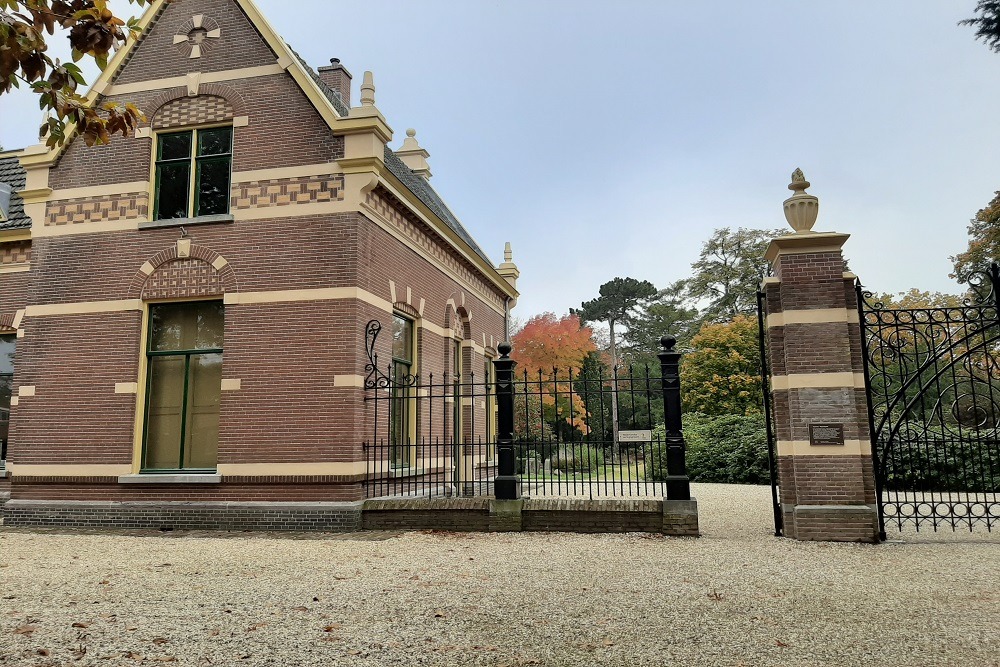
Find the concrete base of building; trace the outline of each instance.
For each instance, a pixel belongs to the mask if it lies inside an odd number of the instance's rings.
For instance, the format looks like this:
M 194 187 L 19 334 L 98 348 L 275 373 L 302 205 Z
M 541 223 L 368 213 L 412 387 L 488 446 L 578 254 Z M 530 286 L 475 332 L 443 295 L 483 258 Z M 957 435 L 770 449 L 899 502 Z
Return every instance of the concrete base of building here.
M 3 525 L 10 527 L 59 527 L 168 530 L 279 531 L 351 532 L 361 529 L 361 502 L 317 502 L 295 503 L 263 502 L 201 502 L 195 503 L 169 502 L 48 501 L 13 499 L 2 506 Z
M 791 522 L 786 522 L 786 536 L 803 541 L 825 541 L 878 543 L 878 517 L 876 508 L 868 505 L 796 505 L 791 512 Z

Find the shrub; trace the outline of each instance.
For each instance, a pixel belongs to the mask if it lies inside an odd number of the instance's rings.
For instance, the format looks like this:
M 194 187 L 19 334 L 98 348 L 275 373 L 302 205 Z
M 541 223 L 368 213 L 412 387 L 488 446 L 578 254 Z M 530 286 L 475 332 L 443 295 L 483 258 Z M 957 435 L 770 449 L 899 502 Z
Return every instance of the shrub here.
M 683 431 L 687 448 L 686 459 L 688 475 L 693 482 L 749 484 L 767 484 L 770 480 L 765 422 L 762 415 L 733 415 L 711 416 L 698 413 L 683 414 Z M 654 454 L 647 463 L 647 478 L 658 481 L 665 479 L 667 474 L 665 448 L 657 444 L 663 441 L 665 430 L 663 424 L 654 428 L 653 439 Z
M 553 471 L 559 470 L 565 473 L 586 472 L 592 471 L 603 465 L 604 458 L 602 448 L 580 443 L 561 445 L 551 458 L 551 467 Z

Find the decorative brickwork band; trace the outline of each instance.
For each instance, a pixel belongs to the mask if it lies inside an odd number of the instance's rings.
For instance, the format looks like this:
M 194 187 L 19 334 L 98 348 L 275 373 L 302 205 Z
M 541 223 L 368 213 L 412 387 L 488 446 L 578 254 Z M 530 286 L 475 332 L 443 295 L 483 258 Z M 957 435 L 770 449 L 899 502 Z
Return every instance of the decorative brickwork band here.
M 227 100 L 221 97 L 212 95 L 200 95 L 196 97 L 185 97 L 170 102 L 161 107 L 152 119 L 152 126 L 156 129 L 162 129 L 228 121 L 234 117 L 233 109 Z
M 276 179 L 237 183 L 232 186 L 232 209 L 262 208 L 305 203 L 339 201 L 344 198 L 344 178 L 342 174 L 297 178 Z
M 234 270 L 222 256 L 206 247 L 192 244 L 188 257 L 178 257 L 176 245 L 158 253 L 136 272 L 129 287 L 128 298 L 148 299 L 206 297 L 238 292 L 238 284 Z
M 478 272 L 471 269 L 467 260 L 462 259 L 455 252 L 436 240 L 436 233 L 409 211 L 388 191 L 380 187 L 366 194 L 365 204 L 369 210 L 391 225 L 406 238 L 445 266 L 452 272 L 479 289 L 479 294 L 487 297 L 499 307 L 503 307 L 503 301 L 493 288 L 480 278 Z
M 11 242 L 0 245 L 0 266 L 20 265 L 29 264 L 31 257 L 31 240 L 24 240 L 22 241 Z
M 199 96 L 213 96 L 224 99 L 228 104 L 231 110 L 231 116 L 244 116 L 248 115 L 247 107 L 241 95 L 231 86 L 220 83 L 201 84 L 198 89 Z M 164 91 L 143 109 L 151 120 L 152 127 L 161 128 L 157 117 L 160 113 L 162 108 L 176 100 L 187 99 L 198 99 L 198 97 L 192 97 L 187 87 L 182 86 L 168 89 Z
M 50 201 L 46 208 L 45 226 L 69 225 L 96 222 L 138 219 L 148 218 L 149 197 L 147 192 L 90 198 Z

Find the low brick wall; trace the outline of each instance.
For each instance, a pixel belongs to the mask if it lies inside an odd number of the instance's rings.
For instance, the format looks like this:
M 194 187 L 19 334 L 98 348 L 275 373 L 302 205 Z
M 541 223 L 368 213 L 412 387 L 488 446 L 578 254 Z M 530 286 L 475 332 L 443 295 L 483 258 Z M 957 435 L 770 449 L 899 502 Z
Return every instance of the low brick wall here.
M 526 499 L 523 511 L 523 531 L 549 531 L 595 533 L 636 532 L 661 533 L 663 520 L 662 501 L 654 499 L 637 499 L 581 500 L 575 499 Z
M 436 499 L 402 499 L 368 500 L 363 503 L 362 526 L 364 530 L 398 530 L 431 529 L 476 532 L 488 532 L 490 525 L 490 498 L 474 498 Z
M 690 536 L 699 535 L 696 501 L 666 501 L 654 499 L 610 499 L 594 500 L 551 498 L 499 501 L 486 497 L 444 499 L 384 499 L 359 502 L 154 502 L 11 500 L 0 507 L 3 526 L 173 530 L 350 532 L 360 530 L 437 530 L 475 532 L 553 531 L 591 533 L 643 532 Z
M 543 531 L 597 533 L 645 532 L 689 536 L 699 535 L 696 501 L 666 501 L 655 499 L 604 499 L 598 500 L 551 498 L 529 499 L 521 501 L 496 501 L 489 498 L 459 498 L 455 499 L 405 499 L 367 500 L 363 506 L 362 524 L 365 530 L 421 530 L 433 529 L 463 531 L 515 532 L 522 531 Z
M 361 529 L 361 502 L 295 503 L 143 503 L 51 501 L 15 500 L 8 501 L 2 508 L 3 525 L 15 527 L 75 527 L 123 529 L 273 531 L 306 531 L 349 532 Z

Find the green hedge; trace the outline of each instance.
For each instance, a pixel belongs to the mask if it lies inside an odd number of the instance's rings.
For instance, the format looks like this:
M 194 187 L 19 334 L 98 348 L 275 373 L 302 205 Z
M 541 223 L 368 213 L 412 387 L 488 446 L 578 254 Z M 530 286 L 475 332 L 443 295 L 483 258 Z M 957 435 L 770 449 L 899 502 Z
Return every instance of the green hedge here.
M 683 431 L 687 448 L 686 460 L 689 477 L 694 482 L 749 484 L 769 484 L 770 480 L 765 422 L 761 415 L 734 415 L 710 416 L 699 413 L 683 414 Z M 647 462 L 646 472 L 649 479 L 662 481 L 666 476 L 666 464 L 665 451 L 660 447 L 659 455 Z M 663 438 L 665 431 L 661 424 L 653 432 L 654 443 Z

